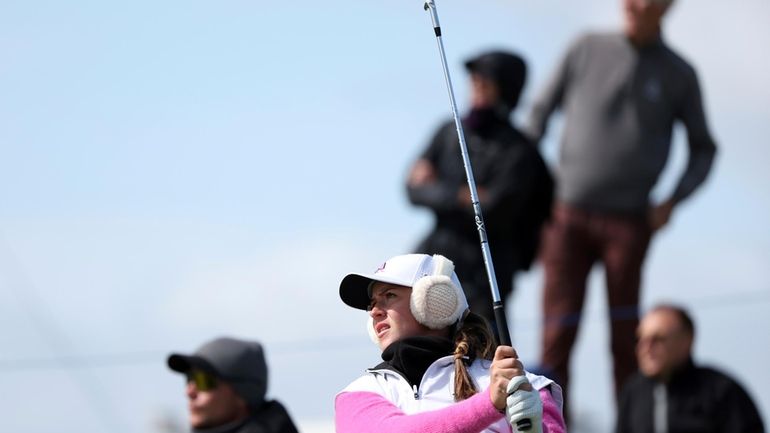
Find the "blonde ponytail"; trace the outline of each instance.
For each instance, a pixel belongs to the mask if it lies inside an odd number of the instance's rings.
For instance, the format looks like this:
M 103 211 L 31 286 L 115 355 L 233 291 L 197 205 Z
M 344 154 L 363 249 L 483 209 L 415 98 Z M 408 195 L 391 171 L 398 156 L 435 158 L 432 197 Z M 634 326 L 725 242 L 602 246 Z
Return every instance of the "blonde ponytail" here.
M 488 324 L 484 318 L 474 313 L 469 313 L 458 330 L 456 330 L 454 339 L 455 343 L 454 358 L 455 373 L 454 388 L 454 395 L 455 401 L 465 400 L 478 392 L 467 368 L 476 358 L 487 359 L 492 359 L 494 355 L 495 341 Z

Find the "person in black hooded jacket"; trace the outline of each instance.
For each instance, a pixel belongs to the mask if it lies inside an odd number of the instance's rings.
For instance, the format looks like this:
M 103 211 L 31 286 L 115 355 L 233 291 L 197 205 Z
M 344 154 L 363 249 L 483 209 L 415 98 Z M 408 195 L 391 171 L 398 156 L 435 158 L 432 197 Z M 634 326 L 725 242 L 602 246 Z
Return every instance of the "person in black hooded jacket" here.
M 536 254 L 541 224 L 549 216 L 553 186 L 552 179 L 538 151 L 511 122 L 510 117 L 518 102 L 526 77 L 526 64 L 522 58 L 512 53 L 495 51 L 482 54 L 464 63 L 471 79 L 471 109 L 462 120 L 468 150 L 488 238 L 500 293 L 504 303 L 513 290 L 513 278 L 516 271 L 528 269 Z M 417 253 L 440 254 L 453 258 L 472 311 L 482 315 L 496 329 L 489 286 L 457 135 L 454 121 L 448 121 L 439 128 L 428 146 L 411 168 L 407 182 L 408 197 L 413 204 L 429 208 L 435 214 L 435 226 L 428 236 L 415 248 Z
M 223 337 L 207 342 L 191 355 L 173 354 L 168 357 L 167 364 L 172 370 L 185 374 L 187 381 L 186 392 L 189 402 L 189 419 L 192 433 L 298 433 L 297 429 L 283 405 L 277 401 L 265 399 L 267 387 L 267 367 L 262 346 L 257 342 Z

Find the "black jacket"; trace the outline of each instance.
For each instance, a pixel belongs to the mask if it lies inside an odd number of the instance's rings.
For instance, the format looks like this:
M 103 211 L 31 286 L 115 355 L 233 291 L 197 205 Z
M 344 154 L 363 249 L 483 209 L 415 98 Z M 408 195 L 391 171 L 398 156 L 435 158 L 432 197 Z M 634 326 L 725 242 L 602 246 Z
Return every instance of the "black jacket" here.
M 528 269 L 535 255 L 538 245 L 540 227 L 549 212 L 553 186 L 551 177 L 537 149 L 505 119 L 500 119 L 481 128 L 465 127 L 466 142 L 476 185 L 488 191 L 488 200 L 482 203 L 482 211 L 496 269 Z M 435 228 L 418 248 L 418 252 L 441 253 L 455 261 L 459 272 L 463 262 L 478 263 L 483 268 L 479 239 L 472 208 L 459 206 L 457 199 L 459 189 L 468 185 L 454 123 L 449 121 L 439 129 L 421 158 L 430 161 L 438 174 L 438 181 L 430 185 L 407 188 L 411 203 L 431 208 L 435 215 Z M 511 260 L 498 260 L 497 254 Z
M 690 360 L 682 369 L 678 371 L 666 385 L 668 433 L 764 433 L 762 421 L 754 404 L 743 388 L 732 379 L 720 372 L 709 368 L 697 367 Z M 654 405 L 653 390 L 657 382 L 638 373 L 629 379 L 622 391 L 619 401 L 616 433 L 654 433 L 653 421 Z
M 298 433 L 298 431 L 286 410 L 281 403 L 274 401 L 268 401 L 248 419 L 216 427 L 205 429 L 193 429 L 192 433 Z

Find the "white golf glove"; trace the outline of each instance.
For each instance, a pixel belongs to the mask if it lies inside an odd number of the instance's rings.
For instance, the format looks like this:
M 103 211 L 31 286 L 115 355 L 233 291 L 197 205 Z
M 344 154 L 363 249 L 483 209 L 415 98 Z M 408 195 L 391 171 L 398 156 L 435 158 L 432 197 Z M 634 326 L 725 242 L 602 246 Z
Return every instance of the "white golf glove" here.
M 508 395 L 506 401 L 506 417 L 512 427 L 513 432 L 525 432 L 519 429 L 517 424 L 520 420 L 527 419 L 531 422 L 531 428 L 525 433 L 542 433 L 542 404 L 538 390 L 526 391 L 519 389 L 523 384 L 530 384 L 525 375 L 513 377 L 508 385 L 507 390 Z

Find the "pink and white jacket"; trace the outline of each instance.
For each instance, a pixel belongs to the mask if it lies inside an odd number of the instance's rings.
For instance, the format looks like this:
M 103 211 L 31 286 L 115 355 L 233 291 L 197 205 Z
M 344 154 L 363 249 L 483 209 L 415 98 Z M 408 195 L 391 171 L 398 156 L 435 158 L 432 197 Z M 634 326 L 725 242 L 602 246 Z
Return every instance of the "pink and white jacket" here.
M 489 369 L 492 361 L 476 359 L 467 370 L 481 392 L 461 402 L 455 402 L 453 397 L 454 361 L 452 356 L 444 356 L 430 365 L 423 376 L 419 386 L 411 387 L 405 378 L 396 372 L 388 369 L 371 369 L 340 392 L 335 398 L 335 424 L 337 433 L 512 433 L 511 427 L 503 415 L 494 406 L 489 397 L 488 387 L 490 382 Z M 566 433 L 562 412 L 563 397 L 559 385 L 545 377 L 527 373 L 527 377 L 534 388 L 538 390 L 543 404 L 543 433 Z

